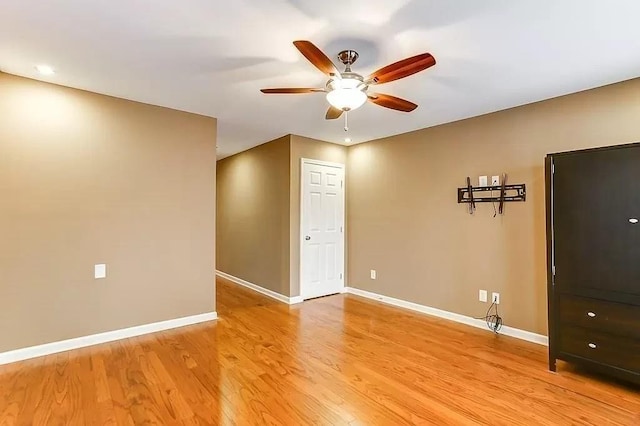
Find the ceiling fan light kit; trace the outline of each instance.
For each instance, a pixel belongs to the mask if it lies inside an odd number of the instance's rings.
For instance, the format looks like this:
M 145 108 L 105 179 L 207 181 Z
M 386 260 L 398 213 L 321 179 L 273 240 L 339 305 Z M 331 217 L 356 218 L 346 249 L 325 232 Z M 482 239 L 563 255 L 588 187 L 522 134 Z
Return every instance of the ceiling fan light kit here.
M 368 93 L 369 86 L 382 84 L 404 78 L 433 66 L 436 62 L 434 57 L 428 53 L 420 54 L 391 64 L 376 71 L 366 78 L 352 71 L 351 67 L 360 56 L 355 50 L 345 50 L 338 53 L 338 58 L 345 66 L 345 71 L 341 73 L 327 56 L 311 42 L 302 40 L 293 42 L 297 49 L 315 66 L 330 77 L 324 89 L 320 88 L 294 88 L 260 89 L 264 94 L 296 94 L 322 92 L 326 92 L 326 98 L 331 106 L 324 117 L 329 120 L 337 119 L 345 112 L 352 111 L 360 107 L 368 100 L 372 103 L 391 109 L 404 112 L 413 111 L 418 105 L 406 100 L 389 95 Z M 345 130 L 349 127 L 345 123 Z
M 367 96 L 365 92 L 367 85 L 363 83 L 361 76 L 342 76 L 342 78 L 330 80 L 327 85 L 327 93 L 326 98 L 330 105 L 343 111 L 349 111 L 357 109 L 366 102 Z

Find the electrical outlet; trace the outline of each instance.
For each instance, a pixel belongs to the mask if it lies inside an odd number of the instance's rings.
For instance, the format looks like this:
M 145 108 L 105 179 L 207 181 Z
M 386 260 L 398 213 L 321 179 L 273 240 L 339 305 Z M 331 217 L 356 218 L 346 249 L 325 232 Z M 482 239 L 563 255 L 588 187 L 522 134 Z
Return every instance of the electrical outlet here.
M 493 303 L 498 304 L 500 304 L 500 294 L 496 292 L 493 292 L 492 295 L 492 299 Z
M 370 277 L 373 281 L 374 280 L 378 277 L 377 276 L 376 270 L 372 270 L 374 269 L 370 270 Z
M 97 279 L 101 279 L 106 278 L 107 275 L 106 264 L 98 264 L 94 265 L 94 278 Z
M 488 300 L 488 297 L 487 290 L 479 290 L 479 301 L 481 302 L 485 302 L 485 304 Z
M 500 176 L 492 176 L 491 183 L 492 181 L 491 186 L 499 186 L 500 184 Z
M 486 187 L 487 185 L 487 176 L 479 176 L 479 186 L 482 187 Z

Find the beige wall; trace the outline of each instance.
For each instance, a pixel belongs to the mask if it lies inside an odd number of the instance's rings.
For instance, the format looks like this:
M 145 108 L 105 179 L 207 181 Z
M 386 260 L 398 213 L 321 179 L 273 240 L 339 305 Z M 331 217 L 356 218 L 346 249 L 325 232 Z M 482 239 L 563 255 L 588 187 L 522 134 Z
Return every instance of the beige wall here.
M 291 153 L 290 216 L 291 220 L 290 225 L 290 282 L 291 294 L 295 296 L 300 296 L 300 284 L 299 280 L 300 266 L 300 207 L 301 159 L 304 158 L 346 164 L 347 156 L 347 147 L 331 143 L 299 136 L 291 135 Z
M 213 311 L 215 307 L 214 271 L 216 123 L 214 119 L 53 85 L 0 73 L 0 352 L 85 335 Z M 108 278 L 94 281 L 93 268 L 95 263 L 108 263 Z
M 217 212 L 217 266 L 219 270 L 284 295 L 289 295 L 289 213 L 290 136 L 286 136 L 219 161 L 217 169 L 217 187 L 218 191 Z
M 583 148 L 640 141 L 640 79 L 614 85 L 467 120 L 350 147 L 347 172 L 348 192 L 348 274 L 350 286 L 470 316 L 482 316 L 489 305 L 477 301 L 479 289 L 501 292 L 500 311 L 507 325 L 546 335 L 545 219 L 543 162 L 546 153 Z M 505 215 L 494 218 L 491 204 L 479 204 L 475 215 L 469 216 L 466 205 L 457 205 L 456 188 L 464 185 L 467 175 L 476 183 L 479 175 L 503 174 L 507 173 L 509 182 L 527 184 L 527 201 L 523 203 L 507 203 Z M 369 278 L 369 269 L 377 269 L 377 281 Z

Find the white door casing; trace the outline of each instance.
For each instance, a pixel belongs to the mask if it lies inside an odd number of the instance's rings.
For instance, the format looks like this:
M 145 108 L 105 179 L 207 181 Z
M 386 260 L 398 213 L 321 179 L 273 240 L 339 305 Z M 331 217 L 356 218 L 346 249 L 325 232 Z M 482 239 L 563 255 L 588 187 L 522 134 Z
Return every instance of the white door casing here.
M 344 198 L 345 190 L 344 186 L 345 169 L 343 164 L 331 163 L 307 159 L 302 159 L 301 170 L 301 217 L 300 290 L 303 300 L 342 292 L 344 288 L 344 239 L 345 203 Z

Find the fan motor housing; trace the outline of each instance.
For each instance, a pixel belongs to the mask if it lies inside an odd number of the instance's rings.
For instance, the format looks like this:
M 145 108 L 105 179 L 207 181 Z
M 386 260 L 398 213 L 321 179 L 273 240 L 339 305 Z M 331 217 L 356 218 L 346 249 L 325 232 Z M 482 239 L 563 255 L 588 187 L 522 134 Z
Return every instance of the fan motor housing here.
M 348 86 L 353 86 L 350 88 L 357 88 L 358 90 L 367 91 L 368 85 L 364 81 L 362 75 L 350 71 L 341 73 L 341 79 L 331 79 L 327 82 L 326 86 L 326 90 L 330 91 L 340 87 L 344 87 L 344 80 L 350 80 L 354 81 Z

